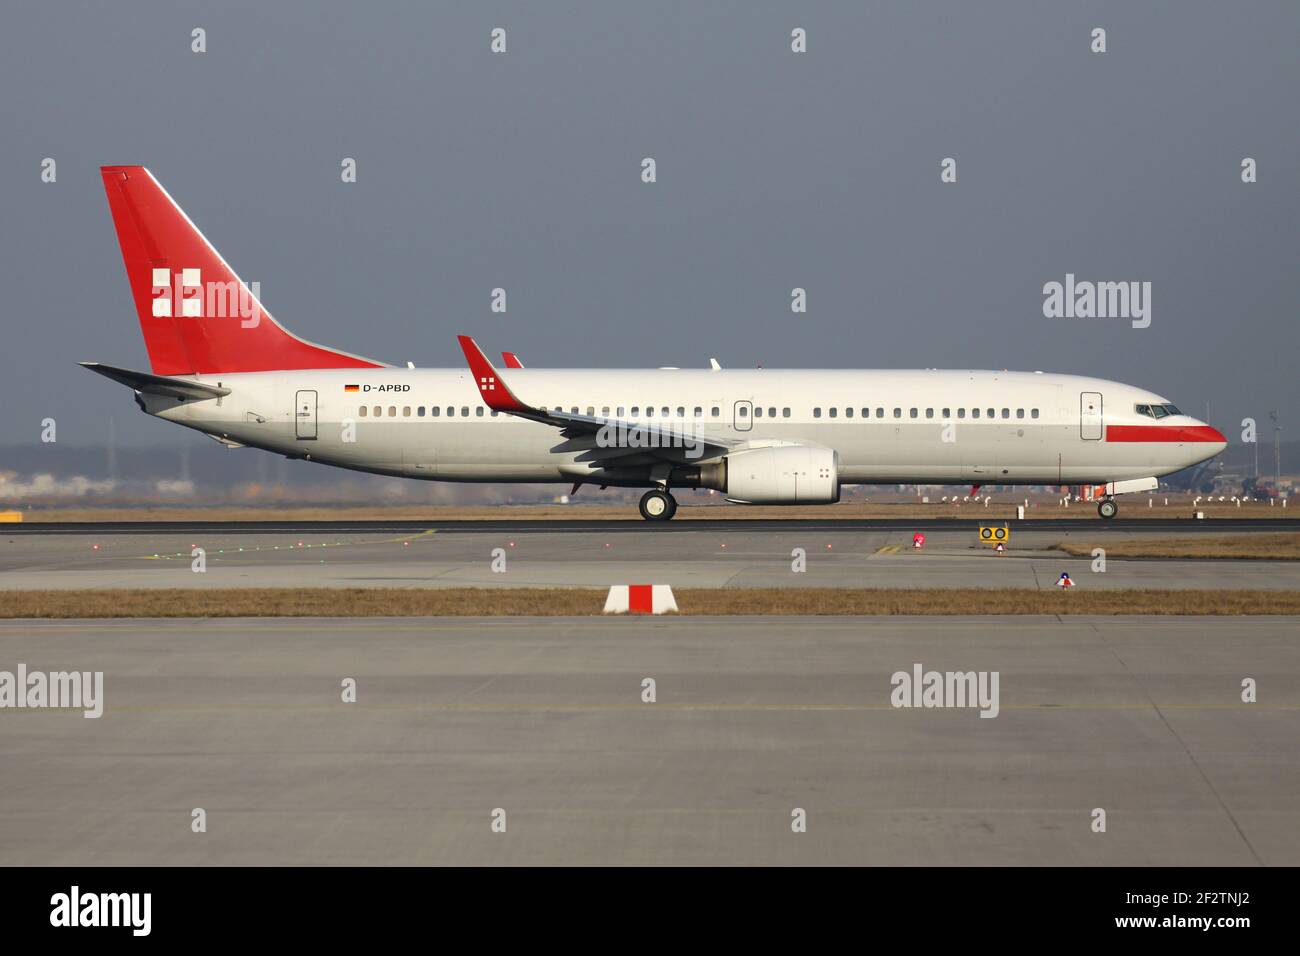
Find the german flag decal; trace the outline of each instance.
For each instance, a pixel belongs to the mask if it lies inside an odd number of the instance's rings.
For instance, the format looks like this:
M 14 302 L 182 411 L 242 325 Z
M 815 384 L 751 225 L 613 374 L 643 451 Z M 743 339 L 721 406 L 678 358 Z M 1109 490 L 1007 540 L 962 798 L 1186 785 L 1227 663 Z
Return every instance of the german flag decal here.
M 345 392 L 359 392 L 359 385 L 355 384 L 345 384 L 344 388 Z

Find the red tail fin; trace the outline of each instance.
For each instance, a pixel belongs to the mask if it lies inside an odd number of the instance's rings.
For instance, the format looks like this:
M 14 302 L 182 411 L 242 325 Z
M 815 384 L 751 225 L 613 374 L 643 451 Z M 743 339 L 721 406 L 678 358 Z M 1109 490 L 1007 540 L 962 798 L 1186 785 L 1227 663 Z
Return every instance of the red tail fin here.
M 100 168 L 153 373 L 161 375 L 302 369 L 383 367 L 383 363 L 305 342 L 279 325 L 146 168 L 139 166 L 113 166 Z

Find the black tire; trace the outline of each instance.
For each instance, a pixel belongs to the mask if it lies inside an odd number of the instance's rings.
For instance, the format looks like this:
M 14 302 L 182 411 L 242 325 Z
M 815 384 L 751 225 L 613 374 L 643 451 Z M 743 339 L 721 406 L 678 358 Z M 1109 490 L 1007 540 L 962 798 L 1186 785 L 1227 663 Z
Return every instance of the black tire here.
M 1116 515 L 1118 511 L 1118 506 L 1116 502 L 1111 499 L 1105 499 L 1098 504 L 1098 512 L 1101 518 L 1106 519 L 1113 519 Z
M 667 521 L 672 519 L 677 509 L 677 504 L 674 498 L 666 492 L 658 489 L 654 489 L 645 493 L 640 500 L 639 509 L 642 517 L 649 521 Z

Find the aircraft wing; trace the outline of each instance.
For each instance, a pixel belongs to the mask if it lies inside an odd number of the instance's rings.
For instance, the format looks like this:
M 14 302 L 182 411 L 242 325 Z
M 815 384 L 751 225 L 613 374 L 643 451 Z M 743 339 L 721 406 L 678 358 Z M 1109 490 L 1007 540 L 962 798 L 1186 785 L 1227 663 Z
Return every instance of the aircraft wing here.
M 581 452 L 580 460 L 601 460 L 647 454 L 658 459 L 680 461 L 688 458 L 695 461 L 721 457 L 744 443 L 713 436 L 706 437 L 687 427 L 685 420 L 675 426 L 670 420 L 649 422 L 591 416 L 530 405 L 522 400 L 514 393 L 471 336 L 459 335 L 458 339 L 482 399 L 493 410 L 557 428 L 568 441 L 552 450 L 559 452 Z M 608 441 L 602 443 L 602 432 Z

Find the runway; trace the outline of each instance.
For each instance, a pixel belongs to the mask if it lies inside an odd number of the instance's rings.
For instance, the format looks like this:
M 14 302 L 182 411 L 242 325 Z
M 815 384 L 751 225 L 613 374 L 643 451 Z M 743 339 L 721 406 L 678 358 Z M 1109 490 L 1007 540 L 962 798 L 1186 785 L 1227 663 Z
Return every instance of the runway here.
M 638 523 L 623 531 L 582 532 L 553 526 L 521 534 L 510 525 L 448 533 L 441 530 L 313 533 L 192 532 L 184 535 L 156 530 L 146 534 L 0 536 L 0 590 L 111 588 L 607 587 L 620 582 L 720 588 L 773 587 L 995 587 L 1051 589 L 1063 571 L 1086 589 L 1159 588 L 1300 589 L 1300 561 L 1107 559 L 1104 571 L 1095 571 L 1092 557 L 1072 557 L 1055 548 L 1064 539 L 1108 545 L 1149 532 L 1074 523 L 1064 532 L 1039 527 L 1038 522 L 1013 526 L 1008 553 L 998 556 L 969 528 L 929 532 L 923 551 L 912 549 L 912 525 L 901 531 L 797 524 L 757 530 L 731 520 L 717 523 L 690 522 L 671 535 Z M 193 548 L 203 548 L 203 572 L 194 572 Z
M 1094 517 L 1038 519 L 1011 522 L 1003 518 L 950 519 L 840 518 L 816 519 L 679 519 L 667 522 L 648 522 L 638 519 L 512 519 L 507 514 L 499 520 L 437 519 L 422 521 L 403 520 L 279 521 L 180 521 L 22 522 L 0 525 L 0 537 L 68 535 L 101 537 L 132 534 L 340 534 L 363 533 L 413 534 L 428 531 L 443 533 L 572 534 L 685 533 L 739 531 L 785 533 L 842 531 L 860 533 L 962 530 L 974 532 L 979 526 L 991 524 L 1056 532 L 1087 530 L 1102 534 L 1139 531 L 1158 532 L 1163 535 L 1273 531 L 1300 532 L 1300 518 L 1222 518 L 1199 520 L 1189 518 L 1117 518 L 1106 521 Z
M 1297 865 L 1300 858 L 1300 657 L 1296 653 L 1297 618 L 698 619 L 647 619 L 86 621 L 0 623 L 0 666 L 104 671 L 104 715 L 96 721 L 76 711 L 0 710 L 0 862 L 5 865 L 522 864 L 820 864 Z M 989 720 L 970 708 L 894 708 L 890 675 L 919 663 L 928 669 L 998 671 L 1000 710 Z M 1258 680 L 1258 704 L 1240 700 L 1244 677 Z M 356 679 L 356 703 L 341 701 L 341 681 Z M 195 807 L 206 813 L 206 833 L 190 829 Z M 655 680 L 655 702 L 642 702 L 646 677 Z M 806 832 L 792 833 L 793 813 L 806 814 Z M 1106 832 L 1092 832 L 1097 808 L 1105 810 Z

